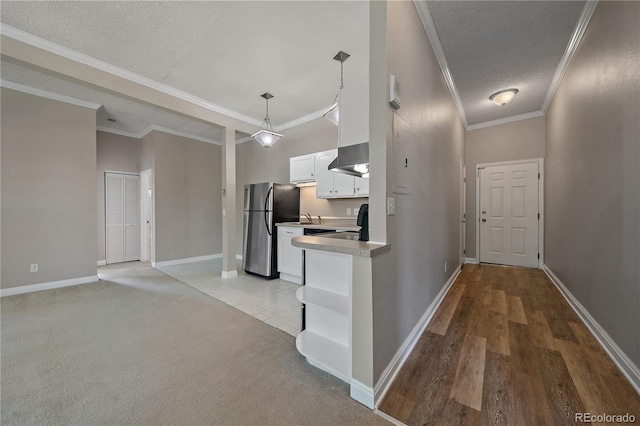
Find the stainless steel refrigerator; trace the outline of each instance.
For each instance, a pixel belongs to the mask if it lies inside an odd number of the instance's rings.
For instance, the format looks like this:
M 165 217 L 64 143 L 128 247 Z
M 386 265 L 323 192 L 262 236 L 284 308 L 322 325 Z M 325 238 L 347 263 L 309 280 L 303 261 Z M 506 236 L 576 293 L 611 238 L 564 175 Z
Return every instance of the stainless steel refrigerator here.
M 299 211 L 300 189 L 292 185 L 269 182 L 245 185 L 244 194 L 243 241 L 243 268 L 246 272 L 271 279 L 279 276 L 277 265 L 277 236 L 276 223 L 285 222 L 299 221 Z

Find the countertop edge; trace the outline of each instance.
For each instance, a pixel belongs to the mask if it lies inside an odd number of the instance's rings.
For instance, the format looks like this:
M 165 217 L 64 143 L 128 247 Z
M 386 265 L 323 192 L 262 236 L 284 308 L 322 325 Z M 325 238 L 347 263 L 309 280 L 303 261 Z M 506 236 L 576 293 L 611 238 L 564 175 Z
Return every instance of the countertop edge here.
M 337 240 L 329 238 L 324 238 L 320 236 L 302 236 L 291 239 L 291 245 L 304 249 L 308 249 L 322 251 L 366 257 L 375 257 L 388 251 L 392 248 L 390 244 L 370 244 L 362 241 L 344 240 Z

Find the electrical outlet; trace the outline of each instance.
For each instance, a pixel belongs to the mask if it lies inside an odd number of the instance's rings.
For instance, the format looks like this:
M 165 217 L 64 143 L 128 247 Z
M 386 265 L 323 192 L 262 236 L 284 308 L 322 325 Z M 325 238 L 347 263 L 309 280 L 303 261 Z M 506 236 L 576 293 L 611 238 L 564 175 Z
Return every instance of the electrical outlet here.
M 444 265 L 444 271 L 447 272 L 447 262 L 445 262 Z
M 346 209 L 347 213 L 346 212 L 347 216 L 350 216 L 351 214 L 352 209 L 350 208 L 348 208 Z
M 360 207 L 354 207 L 353 210 L 353 214 L 354 216 L 358 216 L 359 215 L 359 211 Z
M 30 267 L 30 272 L 38 272 L 39 268 L 39 265 L 37 264 L 31 264 Z
M 387 198 L 387 215 L 394 215 L 395 213 L 395 199 L 393 198 Z

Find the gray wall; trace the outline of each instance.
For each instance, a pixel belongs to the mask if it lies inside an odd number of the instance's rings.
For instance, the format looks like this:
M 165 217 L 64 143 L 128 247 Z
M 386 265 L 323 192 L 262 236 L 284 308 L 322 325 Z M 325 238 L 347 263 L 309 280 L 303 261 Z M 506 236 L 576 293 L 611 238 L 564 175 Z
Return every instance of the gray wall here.
M 443 78 L 437 61 L 413 3 L 409 2 L 389 2 L 387 6 L 388 72 L 395 75 L 399 81 L 402 107 L 398 112 L 411 128 L 403 143 L 413 140 L 408 149 L 409 165 L 416 165 L 408 169 L 411 182 L 410 195 L 392 194 L 393 188 L 391 179 L 387 187 L 388 196 L 395 196 L 396 214 L 388 217 L 387 227 L 388 241 L 391 245 L 391 256 L 381 260 L 374 273 L 386 276 L 384 280 L 377 279 L 373 289 L 374 320 L 374 383 L 378 380 L 382 372 L 459 264 L 459 208 L 460 192 L 459 163 L 464 154 L 464 129 Z M 392 140 L 388 140 L 388 161 L 393 158 Z M 394 176 L 392 161 L 386 176 Z M 448 271 L 444 271 L 444 262 L 448 262 Z
M 155 261 L 159 262 L 222 253 L 221 147 L 211 144 L 169 134 L 153 130 L 150 135 L 153 152 L 153 189 L 155 208 Z M 146 139 L 143 143 L 143 152 L 148 148 Z M 143 163 L 148 166 L 148 157 Z
M 640 2 L 599 2 L 580 45 L 547 113 L 545 197 L 546 224 L 545 229 L 545 263 L 624 351 L 636 365 L 640 365 L 640 284 L 640 207 L 640 158 L 639 151 L 640 129 L 640 80 L 637 73 L 640 68 L 640 33 L 639 28 Z
M 96 275 L 96 129 L 96 114 L 93 110 L 2 88 L 1 103 L 2 110 L 1 183 L 2 201 L 1 205 L 2 251 L 1 279 L 3 288 L 7 288 Z M 39 263 L 39 273 L 29 273 L 31 263 Z
M 336 126 L 326 119 L 320 118 L 284 131 L 285 137 L 268 149 L 262 147 L 254 140 L 237 145 L 237 241 L 236 249 L 238 254 L 242 254 L 242 233 L 243 193 L 245 184 L 273 181 L 280 183 L 289 183 L 289 158 L 301 155 L 337 148 L 338 131 Z M 366 202 L 366 198 L 329 200 L 315 199 L 315 187 L 301 188 L 301 213 L 308 212 L 313 215 L 340 217 L 346 216 L 346 208 L 358 207 Z
M 538 158 L 544 158 L 545 152 L 545 117 L 534 118 L 475 130 L 467 131 L 465 139 L 465 159 L 467 179 L 466 194 L 467 225 L 466 232 L 466 256 L 470 258 L 476 258 L 476 165 L 484 163 L 509 161 Z
M 97 260 L 105 260 L 105 199 L 104 174 L 106 170 L 133 173 L 138 173 L 140 170 L 140 155 L 141 141 L 137 139 L 105 132 L 97 131 L 97 172 L 96 176 L 97 186 L 97 236 L 98 240 L 97 249 L 98 256 Z

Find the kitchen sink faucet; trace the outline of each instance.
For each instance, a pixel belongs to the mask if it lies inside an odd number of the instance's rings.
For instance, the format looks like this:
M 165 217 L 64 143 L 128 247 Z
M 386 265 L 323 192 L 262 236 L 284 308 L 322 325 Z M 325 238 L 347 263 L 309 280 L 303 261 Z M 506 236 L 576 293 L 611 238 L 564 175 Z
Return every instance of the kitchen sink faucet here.
M 304 215 L 306 219 L 307 219 L 309 224 L 312 224 L 312 218 L 310 214 L 309 213 L 305 213 Z

